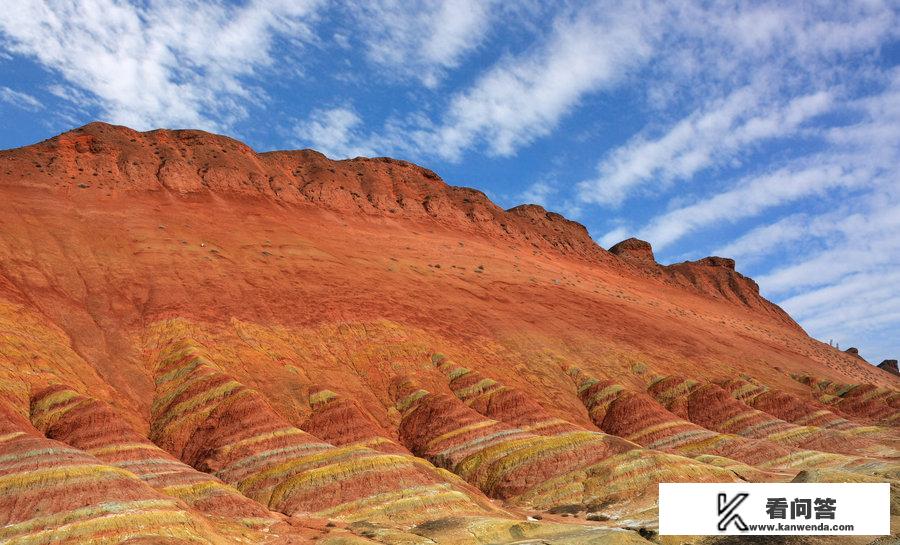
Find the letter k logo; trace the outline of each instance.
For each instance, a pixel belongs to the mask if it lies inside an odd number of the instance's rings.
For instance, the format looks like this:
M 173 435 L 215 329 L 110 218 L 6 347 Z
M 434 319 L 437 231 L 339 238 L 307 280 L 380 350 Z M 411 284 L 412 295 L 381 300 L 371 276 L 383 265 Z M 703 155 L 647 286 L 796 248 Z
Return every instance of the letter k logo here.
M 740 516 L 734 512 L 748 497 L 748 493 L 739 493 L 733 497 L 730 501 L 727 501 L 727 495 L 721 492 L 718 496 L 718 512 L 720 519 L 718 525 L 718 531 L 726 531 L 729 524 L 733 522 L 736 528 L 741 531 L 746 531 L 749 529 Z

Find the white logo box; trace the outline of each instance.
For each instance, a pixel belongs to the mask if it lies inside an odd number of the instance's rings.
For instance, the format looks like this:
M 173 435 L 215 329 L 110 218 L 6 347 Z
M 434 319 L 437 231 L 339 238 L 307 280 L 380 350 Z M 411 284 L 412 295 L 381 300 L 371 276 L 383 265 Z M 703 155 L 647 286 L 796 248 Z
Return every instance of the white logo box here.
M 890 484 L 886 483 L 659 483 L 659 534 L 667 535 L 890 535 Z M 785 517 L 779 519 L 783 507 Z

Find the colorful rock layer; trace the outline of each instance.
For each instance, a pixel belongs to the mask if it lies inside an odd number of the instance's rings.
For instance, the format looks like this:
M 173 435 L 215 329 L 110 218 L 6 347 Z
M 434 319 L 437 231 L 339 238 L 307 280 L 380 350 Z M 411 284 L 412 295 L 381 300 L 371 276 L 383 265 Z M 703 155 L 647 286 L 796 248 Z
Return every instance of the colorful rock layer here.
M 770 388 L 751 378 L 747 377 L 723 381 L 719 384 L 734 397 L 754 408 L 800 426 L 815 426 L 823 429 L 840 431 L 867 438 L 874 442 L 893 444 L 900 442 L 900 432 L 895 428 L 861 424 L 853 421 L 830 410 L 823 404 L 813 399 L 805 399 L 781 390 Z M 893 454 L 894 448 L 883 450 L 884 455 Z
M 339 446 L 350 445 L 368 447 L 385 453 L 398 454 L 410 454 L 406 449 L 391 439 L 388 435 L 360 405 L 353 400 L 344 398 L 330 390 L 323 389 L 313 392 L 308 401 L 313 413 L 299 426 L 305 431 L 333 445 Z
M 818 396 L 819 401 L 835 408 L 843 413 L 867 422 L 883 426 L 896 427 L 900 426 L 900 391 L 864 383 L 852 384 L 839 384 L 826 380 L 818 380 L 808 375 L 792 375 L 796 380 L 810 387 Z
M 811 468 L 837 468 L 861 471 L 887 470 L 892 466 L 884 461 L 801 448 L 786 440 L 774 440 L 768 436 L 740 436 L 731 430 L 717 429 L 714 422 L 710 427 L 703 425 L 708 422 L 694 422 L 670 411 L 656 399 L 643 392 L 631 390 L 610 380 L 600 381 L 574 367 L 568 371 L 578 386 L 579 395 L 597 426 L 606 432 L 620 436 L 646 447 L 671 452 L 730 469 L 751 480 L 767 480 L 778 477 L 770 472 Z M 657 387 L 659 398 L 682 410 L 687 411 L 680 394 L 691 389 L 679 382 L 668 389 Z M 699 383 L 689 381 L 690 388 L 698 387 Z
M 199 471 L 181 462 L 135 431 L 106 403 L 80 394 L 64 386 L 52 386 L 37 393 L 33 398 L 31 406 L 32 423 L 47 436 L 90 454 L 104 463 L 133 473 L 156 490 L 179 499 L 196 509 L 214 515 L 240 518 L 263 525 L 274 523 L 269 511 L 211 475 Z
M 226 542 L 206 522 L 185 508 L 184 504 L 153 489 L 127 470 L 107 464 L 81 451 L 44 437 L 4 402 L 0 402 L 0 542 L 18 545 L 31 545 L 57 543 L 76 544 L 98 544 L 163 542 L 169 544 L 209 544 Z
M 509 388 L 497 381 L 486 377 L 473 370 L 452 364 L 445 356 L 437 355 L 433 358 L 433 363 L 447 376 L 450 388 L 457 397 L 467 405 L 486 417 L 501 421 L 516 428 L 539 435 L 556 435 L 562 433 L 584 431 L 584 429 L 562 419 L 554 417 L 538 403 L 521 390 Z
M 593 421 L 601 430 L 627 439 L 647 448 L 666 451 L 693 458 L 704 456 L 719 456 L 754 466 L 775 467 L 789 467 L 792 463 L 793 454 L 791 450 L 777 445 L 714 432 L 677 416 L 663 407 L 655 400 L 643 392 L 629 390 L 611 380 L 600 381 L 576 369 L 570 369 L 570 373 L 576 381 L 579 394 Z
M 721 387 L 712 383 L 700 383 L 680 377 L 658 377 L 648 386 L 648 391 L 665 406 L 677 414 L 708 429 L 749 438 L 764 439 L 790 447 L 853 455 L 878 454 L 878 448 L 870 441 L 843 431 L 826 430 L 815 426 L 799 426 L 754 408 L 733 397 Z
M 189 342 L 179 342 L 165 352 L 158 366 L 157 396 L 152 409 L 151 439 L 198 470 L 211 473 L 268 508 L 290 515 L 304 512 L 349 520 L 380 520 L 398 522 L 413 522 L 425 520 L 434 508 L 449 514 L 486 514 L 490 508 L 454 484 L 454 479 L 426 462 L 409 455 L 387 454 L 359 445 L 333 446 L 289 424 L 276 413 L 259 393 L 244 386 L 220 371 Z
M 734 478 L 730 472 L 664 453 L 644 450 L 620 438 L 589 431 L 566 432 L 551 436 L 538 435 L 483 416 L 454 397 L 419 389 L 411 380 L 400 380 L 395 387 L 397 406 L 403 416 L 400 425 L 401 442 L 414 453 L 456 473 L 489 495 L 512 503 L 544 509 L 567 504 L 589 505 L 637 498 L 649 489 L 655 495 L 653 483 L 667 481 L 729 481 Z

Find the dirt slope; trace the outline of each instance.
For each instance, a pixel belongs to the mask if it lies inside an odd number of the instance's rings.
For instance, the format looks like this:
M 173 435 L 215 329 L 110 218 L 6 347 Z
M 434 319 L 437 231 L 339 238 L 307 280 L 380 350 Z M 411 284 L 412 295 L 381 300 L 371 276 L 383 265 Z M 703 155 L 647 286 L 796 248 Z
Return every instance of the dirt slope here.
M 615 486 L 618 513 L 653 524 L 653 500 L 631 493 L 656 476 L 641 469 L 641 460 L 664 459 L 668 478 L 791 478 L 802 469 L 823 468 L 894 475 L 899 378 L 812 339 L 727 258 L 713 257 L 668 266 L 657 263 L 648 244 L 631 238 L 606 251 L 594 243 L 583 226 L 532 204 L 503 211 L 477 190 L 448 185 L 429 169 L 388 158 L 333 161 L 311 150 L 258 153 L 234 139 L 197 131 L 137 131 L 95 122 L 29 147 L 0 151 L 0 383 L 6 426 L 35 444 L 67 443 L 80 465 L 112 472 L 132 463 L 145 482 L 123 480 L 130 498 L 175 498 L 165 505 L 187 521 L 183 535 L 212 542 L 244 539 L 224 512 L 252 520 L 243 525 L 251 542 L 261 532 L 277 540 L 351 539 L 399 542 L 435 534 L 435 528 L 412 529 L 434 517 L 434 506 L 515 534 L 507 521 L 578 498 L 581 512 L 610 499 L 595 491 Z M 738 415 L 744 412 L 796 434 L 763 457 L 753 450 L 771 437 L 725 427 L 711 415 L 688 409 L 708 398 Z M 637 420 L 616 419 L 634 399 L 651 400 L 647 418 L 709 438 L 732 433 L 734 448 L 705 452 L 694 444 L 664 443 L 671 435 Z M 546 522 L 522 535 L 582 532 Z M 178 470 L 168 481 L 150 471 L 158 458 Z M 618 444 L 621 432 L 624 446 L 602 454 L 580 445 Z M 472 540 L 478 532 L 448 533 L 455 540 Z M 570 492 L 553 497 L 554 483 L 566 483 Z M 458 448 L 468 454 L 459 459 L 443 451 Z M 400 403 L 418 390 L 424 397 Z M 553 467 L 534 463 L 546 455 Z M 382 526 L 360 530 L 361 521 Z

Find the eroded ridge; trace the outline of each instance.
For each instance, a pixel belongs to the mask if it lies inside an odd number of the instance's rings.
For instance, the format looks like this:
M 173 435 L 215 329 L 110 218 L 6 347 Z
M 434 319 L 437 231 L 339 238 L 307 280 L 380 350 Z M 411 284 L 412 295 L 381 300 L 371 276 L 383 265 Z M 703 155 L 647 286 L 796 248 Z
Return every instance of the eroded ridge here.
M 158 444 L 199 470 L 209 472 L 270 509 L 289 515 L 305 512 L 348 520 L 379 520 L 399 522 L 413 522 L 428 519 L 431 509 L 439 509 L 448 514 L 483 514 L 490 511 L 490 507 L 474 498 L 452 482 L 453 478 L 424 461 L 408 455 L 388 454 L 358 445 L 333 446 L 291 425 L 278 415 L 258 392 L 246 387 L 219 370 L 189 341 L 178 341 L 163 351 L 158 367 L 157 396 L 152 409 L 151 437 Z
M 828 468 L 866 472 L 889 469 L 890 465 L 884 461 L 798 447 L 796 444 L 770 440 L 768 436 L 742 436 L 724 431 L 705 427 L 702 422 L 693 422 L 671 411 L 645 392 L 630 389 L 611 380 L 599 380 L 575 367 L 568 370 L 578 386 L 579 395 L 597 426 L 606 432 L 618 435 L 646 447 L 684 455 L 708 463 L 729 468 L 748 480 L 769 480 L 782 478 L 776 472 L 795 472 L 802 469 Z
M 355 400 L 346 398 L 328 389 L 317 389 L 310 395 L 309 402 L 312 413 L 299 427 L 305 431 L 335 446 L 353 445 L 366 447 L 386 453 L 401 454 L 410 454 L 407 450 L 389 437 L 387 432 L 381 428 L 378 424 Z
M 754 408 L 800 426 L 814 426 L 829 430 L 840 431 L 867 438 L 876 442 L 889 440 L 896 441 L 900 440 L 896 429 L 887 427 L 860 424 L 829 410 L 826 405 L 813 399 L 805 399 L 781 390 L 769 387 L 749 377 L 726 380 L 718 383 L 735 398 Z
M 581 427 L 553 416 L 525 392 L 508 387 L 496 380 L 484 376 L 478 372 L 462 366 L 457 366 L 444 356 L 437 354 L 432 357 L 433 364 L 447 376 L 450 388 L 457 397 L 467 405 L 486 417 L 495 419 L 525 431 L 541 435 L 556 435 L 564 433 L 586 431 Z
M 576 368 L 570 368 L 568 372 L 575 382 L 579 396 L 587 409 L 593 422 L 603 431 L 623 437 L 646 448 L 670 452 L 734 470 L 744 477 L 753 480 L 765 480 L 766 475 L 750 466 L 770 469 L 790 467 L 799 462 L 797 455 L 789 449 L 778 445 L 715 432 L 681 418 L 667 410 L 646 393 L 630 389 L 612 380 L 600 380 Z
M 712 383 L 702 383 L 682 377 L 670 376 L 655 378 L 648 387 L 648 391 L 665 406 L 677 414 L 709 429 L 750 438 L 764 439 L 794 448 L 802 448 L 849 455 L 878 455 L 880 450 L 873 442 L 843 431 L 826 430 L 815 426 L 802 426 L 791 423 L 754 408 L 733 397 L 721 387 Z
M 809 375 L 792 375 L 795 380 L 810 387 L 818 397 L 819 401 L 846 414 L 869 423 L 896 428 L 900 425 L 900 391 L 867 383 L 841 384 L 826 380 L 819 380 Z
M 585 506 L 631 501 L 655 504 L 655 483 L 677 481 L 732 481 L 733 473 L 688 459 L 654 451 L 644 450 L 622 439 L 590 431 L 579 431 L 549 436 L 538 435 L 483 416 L 453 396 L 428 392 L 408 378 L 399 378 L 394 386 L 398 409 L 402 412 L 400 439 L 412 452 L 456 473 L 489 495 L 515 504 L 547 509 L 555 506 L 576 504 Z
M 246 526 L 268 527 L 276 522 L 271 512 L 213 476 L 199 471 L 185 464 L 157 446 L 134 430 L 114 409 L 104 402 L 79 393 L 65 386 L 55 385 L 43 389 L 33 396 L 31 406 L 32 423 L 47 436 L 88 453 L 108 465 L 129 471 L 158 491 L 181 500 L 190 506 L 211 515 L 240 518 Z
M 159 536 L 166 536 L 166 544 L 213 544 L 226 542 L 210 525 L 186 508 L 185 504 L 150 487 L 129 471 L 105 463 L 81 451 L 43 436 L 21 415 L 16 412 L 4 401 L 0 399 L 0 542 L 19 545 L 59 543 L 76 544 L 108 544 L 151 540 Z

